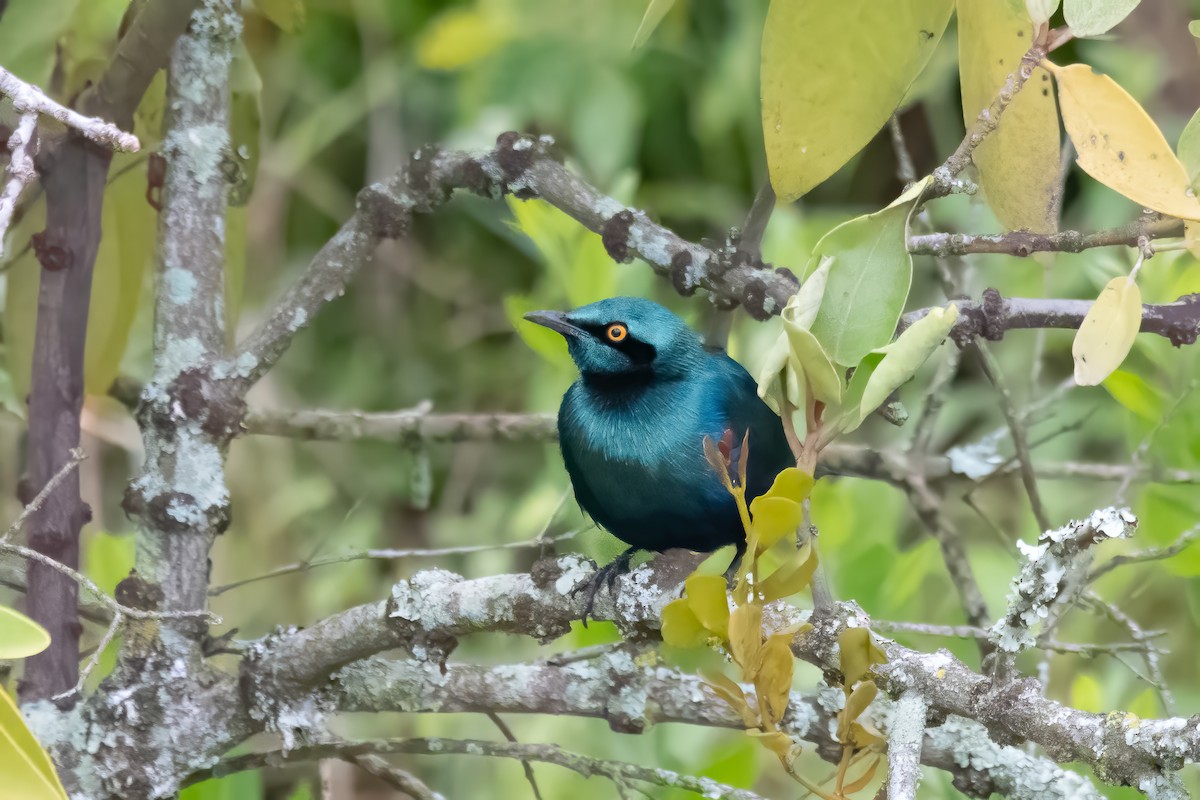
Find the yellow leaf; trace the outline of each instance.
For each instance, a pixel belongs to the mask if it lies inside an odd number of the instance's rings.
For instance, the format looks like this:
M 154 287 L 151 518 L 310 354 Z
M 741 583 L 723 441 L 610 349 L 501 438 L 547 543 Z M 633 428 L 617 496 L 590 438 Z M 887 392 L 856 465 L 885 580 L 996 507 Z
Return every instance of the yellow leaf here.
M 49 646 L 51 638 L 48 632 L 39 624 L 25 615 L 11 608 L 0 606 L 0 660 L 25 658 L 41 652 Z
M 744 725 L 748 728 L 757 726 L 759 722 L 756 716 L 747 703 L 743 689 L 729 677 L 718 671 L 702 671 L 703 675 L 709 688 L 734 709 L 741 717 Z
M 1070 701 L 1071 707 L 1084 711 L 1096 713 L 1105 711 L 1103 687 L 1092 675 L 1085 673 L 1079 673 L 1072 682 L 1070 689 Z
M 668 603 L 662 610 L 662 634 L 664 642 L 672 647 L 683 648 L 691 648 L 703 645 L 708 640 L 708 633 L 692 611 L 689 602 L 686 598 L 681 598 Z
M 814 477 L 797 467 L 789 467 L 780 472 L 775 478 L 772 485 L 762 497 L 780 497 L 792 500 L 799 503 L 808 498 L 814 484 Z
M 950 18 L 953 0 L 844 0 L 840 2 L 813 2 L 809 0 L 771 0 L 764 29 L 761 60 L 762 124 L 771 183 L 782 202 L 790 202 L 833 174 L 870 141 L 901 102 L 908 89 L 931 56 Z
M 30 732 L 11 697 L 4 689 L 0 687 L 0 776 L 4 776 L 4 796 L 29 800 L 66 800 L 67 795 L 58 778 L 49 756 Z
M 763 649 L 760 668 L 755 680 L 756 684 L 765 700 L 772 719 L 778 721 L 782 719 L 788 705 L 794 669 L 794 658 L 790 648 L 791 637 L 786 635 L 773 635 L 767 641 Z
M 840 666 L 844 679 L 844 687 L 850 688 L 866 675 L 872 666 L 886 662 L 886 657 L 872 640 L 869 630 L 865 628 L 846 628 L 839 637 L 840 659 Z
M 726 592 L 727 586 L 724 576 L 702 575 L 695 575 L 688 578 L 685 583 L 686 594 L 691 610 L 700 623 L 708 630 L 724 639 L 728 638 L 729 609 Z
M 877 755 L 864 772 L 856 779 L 845 784 L 842 788 L 842 796 L 848 796 L 854 794 L 867 786 L 874 777 L 881 758 Z
M 1175 155 L 1157 126 L 1137 101 L 1109 77 L 1098 73 L 1084 63 L 1057 68 L 1055 75 L 1064 124 L 1077 152 L 1077 163 L 1089 175 L 1142 206 L 1182 219 L 1200 220 L 1200 204 L 1191 188 L 1187 170 Z
M 876 685 L 873 681 L 867 680 L 860 683 L 854 690 L 848 699 L 841 715 L 843 728 L 848 731 L 849 725 L 860 717 L 877 695 L 878 690 Z
M 752 681 L 756 673 L 762 648 L 762 606 L 756 603 L 746 603 L 736 607 L 731 614 L 729 622 L 729 633 L 730 653 L 736 663 L 742 668 L 743 680 Z
M 851 724 L 849 734 L 850 743 L 859 749 L 878 746 L 883 744 L 884 740 L 881 734 L 872 727 L 861 723 L 856 722 Z
M 803 507 L 794 501 L 786 498 L 761 496 L 751 503 L 753 530 L 759 552 L 766 551 L 784 536 L 795 532 L 802 522 L 803 514 Z
M 818 560 L 809 543 L 805 544 L 797 550 L 769 576 L 761 582 L 758 589 L 765 602 L 769 602 L 798 593 L 807 586 L 818 564 Z
M 454 8 L 443 13 L 425 28 L 416 45 L 416 61 L 424 69 L 453 71 L 460 69 L 488 56 L 508 39 L 507 26 L 489 17 L 478 8 Z
M 1011 229 L 1026 229 L 1046 234 L 1057 229 L 1060 184 L 1058 179 L 1060 152 L 1058 115 L 1047 71 L 1039 67 L 1008 105 L 998 127 L 978 146 L 973 156 L 988 203 L 1002 224 Z M 988 108 L 1031 45 L 1032 27 L 1026 8 L 1019 0 L 959 0 L 957 7 L 963 120 L 969 130 L 982 110 Z
M 1082 386 L 1098 385 L 1119 367 L 1129 352 L 1140 327 L 1142 315 L 1141 291 L 1132 277 L 1119 276 L 1108 283 L 1088 312 L 1076 334 L 1072 349 L 1075 382 Z
M 753 737 L 774 753 L 782 760 L 790 762 L 793 749 L 795 742 L 787 734 L 780 731 L 764 732 L 756 730 L 746 730 L 747 735 Z

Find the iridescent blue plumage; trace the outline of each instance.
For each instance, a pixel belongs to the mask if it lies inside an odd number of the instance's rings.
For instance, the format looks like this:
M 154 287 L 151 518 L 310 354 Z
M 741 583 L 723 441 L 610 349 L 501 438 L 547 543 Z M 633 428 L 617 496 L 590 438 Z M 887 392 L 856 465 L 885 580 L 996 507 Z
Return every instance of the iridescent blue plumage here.
M 779 418 L 757 396 L 755 382 L 739 364 L 722 352 L 706 350 L 698 336 L 680 318 L 658 304 L 640 298 L 620 297 L 594 303 L 567 313 L 537 312 L 526 318 L 562 333 L 581 375 L 565 394 L 558 419 L 561 450 L 579 504 L 598 524 L 629 545 L 630 549 L 597 577 L 610 581 L 628 566 L 630 556 L 637 550 L 660 551 L 675 547 L 708 552 L 733 543 L 739 558 L 746 543 L 736 504 L 705 459 L 702 445 L 706 435 L 719 442 L 728 430 L 737 444 L 749 430 L 748 498 L 764 493 L 777 473 L 794 463 Z

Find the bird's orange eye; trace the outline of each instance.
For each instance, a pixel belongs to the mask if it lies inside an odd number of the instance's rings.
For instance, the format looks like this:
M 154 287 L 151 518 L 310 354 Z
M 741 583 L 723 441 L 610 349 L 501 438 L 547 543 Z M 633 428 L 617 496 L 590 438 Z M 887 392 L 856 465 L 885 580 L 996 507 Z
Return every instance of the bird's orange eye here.
M 615 343 L 619 343 L 628 337 L 628 331 L 625 325 L 619 323 L 615 323 L 608 326 L 606 330 L 606 336 L 609 341 Z

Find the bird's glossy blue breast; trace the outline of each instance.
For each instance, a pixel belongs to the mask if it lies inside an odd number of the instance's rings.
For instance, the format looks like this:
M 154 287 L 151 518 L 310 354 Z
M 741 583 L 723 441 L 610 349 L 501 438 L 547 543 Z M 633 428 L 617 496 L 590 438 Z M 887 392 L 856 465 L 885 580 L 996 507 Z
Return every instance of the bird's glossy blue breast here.
M 735 505 L 702 453 L 704 436 L 720 439 L 727 423 L 720 385 L 699 378 L 652 385 L 618 393 L 594 390 L 577 381 L 565 396 L 559 417 L 560 439 L 565 462 L 581 506 L 602 526 L 626 542 L 645 549 L 659 550 L 674 546 L 706 551 L 734 541 L 741 533 Z

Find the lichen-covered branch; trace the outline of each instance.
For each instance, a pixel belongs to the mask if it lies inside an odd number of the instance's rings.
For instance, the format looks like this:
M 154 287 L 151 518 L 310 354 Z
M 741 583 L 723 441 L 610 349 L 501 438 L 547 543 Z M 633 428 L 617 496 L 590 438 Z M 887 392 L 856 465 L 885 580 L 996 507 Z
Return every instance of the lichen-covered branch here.
M 1002 653 L 1012 656 L 1035 644 L 1034 626 L 1044 623 L 1050 628 L 1061 613 L 1074 602 L 1087 583 L 1087 572 L 1095 552 L 1093 548 L 1102 541 L 1130 537 L 1136 528 L 1137 520 L 1127 509 L 1106 508 L 1095 512 L 1087 518 L 1041 534 L 1037 545 L 1028 545 L 1018 540 L 1017 547 L 1027 559 L 1014 579 L 1005 616 L 992 627 L 992 640 Z
M 290 437 L 302 440 L 324 440 L 345 441 L 359 439 L 373 439 L 411 446 L 424 443 L 478 441 L 553 441 L 557 435 L 556 421 L 553 414 L 527 413 L 453 413 L 431 414 L 431 406 L 423 405 L 415 408 L 389 412 L 313 410 L 279 411 L 253 410 L 247 413 L 244 423 L 247 433 Z
M 888 739 L 888 769 L 887 790 L 889 800 L 915 800 L 921 777 L 920 763 L 928 706 L 926 699 L 914 691 L 905 691 L 895 704 L 891 718 L 891 726 Z
M 22 125 L 31 114 L 35 121 L 38 115 L 52 118 L 97 144 L 120 151 L 136 152 L 141 148 L 137 137 L 102 119 L 86 116 L 70 108 L 60 105 L 48 97 L 38 88 L 22 81 L 0 66 L 0 94 L 9 97 L 16 112 L 23 114 Z
M 563 634 L 582 611 L 583 598 L 570 598 L 569 591 L 589 573 L 589 567 L 575 556 L 537 564 L 532 575 L 507 575 L 468 580 L 444 571 L 424 572 L 396 585 L 389 600 L 348 610 L 301 631 L 265 638 L 250 648 L 242 682 L 262 704 L 250 713 L 285 729 L 311 720 L 296 720 L 287 699 L 326 685 L 327 677 L 334 674 L 339 701 L 312 713 L 332 712 L 332 707 L 401 709 L 399 700 L 424 687 L 441 698 L 438 710 L 478 710 L 464 705 L 485 690 L 475 681 L 495 679 L 468 671 L 441 673 L 443 657 L 459 637 L 486 630 L 526 634 L 545 641 Z M 932 718 L 958 714 L 1017 740 L 1036 742 L 1058 762 L 1080 761 L 1090 765 L 1107 781 L 1139 787 L 1161 781 L 1170 790 L 1184 761 L 1200 758 L 1200 728 L 1181 719 L 1148 721 L 1076 711 L 1044 697 L 1036 680 L 1002 680 L 977 674 L 948 652 L 923 653 L 883 640 L 888 662 L 875 669 L 880 687 L 896 696 L 913 690 L 926 700 Z M 675 592 L 654 584 L 646 567 L 621 579 L 616 599 L 604 592 L 596 598 L 595 618 L 614 621 L 626 635 L 654 633 L 659 625 L 659 609 Z M 792 643 L 796 655 L 824 669 L 838 669 L 837 636 L 847 626 L 870 626 L 870 619 L 852 603 L 841 603 L 829 615 L 813 618 L 814 629 Z M 627 682 L 609 677 L 597 682 L 605 687 L 594 702 L 616 728 L 639 731 L 646 723 L 645 693 Z M 495 712 L 521 711 L 533 700 L 534 685 L 510 676 L 485 692 Z M 772 629 L 799 621 L 797 609 L 777 604 L 767 608 Z M 371 654 L 405 646 L 418 662 L 392 662 L 368 658 Z M 538 684 L 549 692 L 553 673 L 539 674 Z M 671 713 L 655 694 L 654 715 Z M 579 687 L 580 666 L 570 679 L 572 687 Z M 360 707 L 349 699 L 369 695 Z M 461 683 L 446 677 L 461 674 Z M 390 695 L 379 696 L 381 684 Z
M 36 113 L 25 113 L 7 141 L 10 157 L 6 172 L 6 179 L 3 189 L 0 193 L 0 256 L 4 253 L 3 241 L 13 216 L 17 201 L 24 190 L 36 179 L 33 158 L 37 117 Z
M 1120 246 L 1137 247 L 1139 238 L 1154 239 L 1183 236 L 1183 224 L 1180 220 L 1155 215 L 1141 218 L 1124 226 L 1094 232 L 1066 231 L 1050 234 L 1039 234 L 1026 231 L 1012 231 L 1001 234 L 982 234 L 943 233 L 915 234 L 908 238 L 908 251 L 915 255 L 946 257 L 974 254 L 1001 254 L 1024 257 L 1040 252 L 1054 252 L 1075 253 L 1098 247 Z

